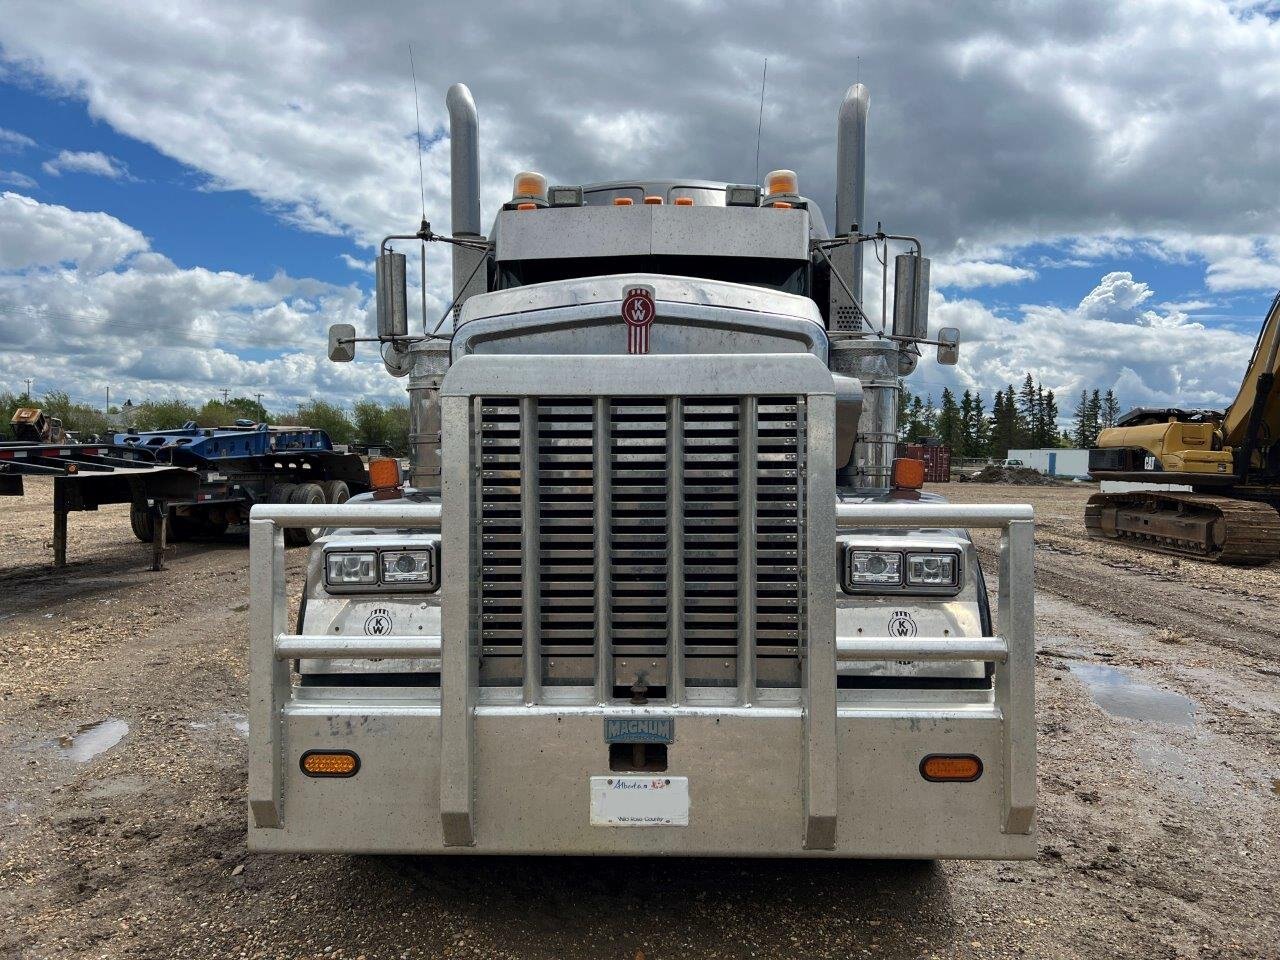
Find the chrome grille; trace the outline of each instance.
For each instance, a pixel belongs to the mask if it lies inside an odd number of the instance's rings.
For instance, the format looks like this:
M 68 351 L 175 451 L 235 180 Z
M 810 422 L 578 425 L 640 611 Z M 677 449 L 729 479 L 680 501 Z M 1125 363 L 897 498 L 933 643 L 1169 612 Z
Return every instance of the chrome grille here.
M 475 486 L 481 568 L 475 593 L 481 644 L 481 683 L 523 687 L 526 702 L 538 702 L 547 687 L 593 688 L 592 700 L 634 697 L 679 700 L 688 687 L 737 688 L 740 702 L 751 702 L 758 688 L 798 686 L 804 580 L 803 473 L 806 404 L 797 397 L 583 398 L 529 399 L 491 397 L 476 399 L 478 478 Z

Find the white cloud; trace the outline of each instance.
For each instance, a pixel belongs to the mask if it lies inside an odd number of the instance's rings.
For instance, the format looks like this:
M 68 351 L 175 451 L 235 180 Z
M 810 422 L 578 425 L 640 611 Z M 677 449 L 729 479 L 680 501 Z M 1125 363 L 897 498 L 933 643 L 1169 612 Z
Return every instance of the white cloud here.
M 19 132 L 0 127 L 0 152 L 17 152 L 36 145 L 33 139 Z
M 118 397 L 177 397 L 201 402 L 225 387 L 240 393 L 262 392 L 279 409 L 319 395 L 341 401 L 362 396 L 402 399 L 404 384 L 388 378 L 372 354 L 355 364 L 333 365 L 324 356 L 325 332 L 331 322 L 349 322 L 370 330 L 368 297 L 357 288 L 279 274 L 264 280 L 231 271 L 180 268 L 150 247 L 142 234 L 108 214 L 79 212 L 7 192 L 0 196 L 0 371 L 0 386 L 12 388 L 30 371 L 38 371 L 42 381 L 77 396 L 100 396 L 107 384 Z
M 30 177 L 18 171 L 0 171 L 0 185 L 6 185 L 13 186 L 23 189 L 30 189 L 34 188 L 38 185 L 36 181 Z
M 1242 332 L 1192 323 L 1177 309 L 1164 313 L 1144 308 L 1153 295 L 1149 286 L 1125 272 L 1107 274 L 1073 309 L 1034 304 L 1022 305 L 1017 316 L 1000 316 L 973 299 L 950 300 L 935 292 L 931 304 L 931 324 L 960 327 L 963 336 L 959 366 L 951 368 L 938 367 L 930 358 L 922 362 L 918 385 L 909 380 L 906 385 L 915 392 L 939 394 L 942 386 L 981 391 L 989 403 L 995 391 L 1011 383 L 1017 386 L 1028 371 L 1055 393 L 1064 416 L 1068 415 L 1080 390 L 1114 388 L 1123 405 L 1160 404 L 1223 407 L 1233 399 L 1256 340 L 1256 331 Z
M 962 289 L 1018 283 L 1036 279 L 1036 272 L 1030 269 L 992 261 L 963 261 L 957 262 L 935 261 L 931 267 L 931 283 L 940 288 L 952 287 Z
M 99 151 L 74 151 L 62 150 L 56 157 L 43 163 L 42 168 L 45 172 L 53 176 L 59 176 L 65 173 L 80 173 L 101 176 L 111 179 L 125 178 L 129 175 L 121 162 Z
M 14 192 L 0 193 L 0 270 L 22 270 L 33 267 L 47 267 L 62 263 L 69 263 L 90 270 L 100 270 L 116 265 L 130 255 L 148 249 L 147 240 L 139 231 L 104 213 L 90 213 L 71 210 L 63 206 L 42 203 Z

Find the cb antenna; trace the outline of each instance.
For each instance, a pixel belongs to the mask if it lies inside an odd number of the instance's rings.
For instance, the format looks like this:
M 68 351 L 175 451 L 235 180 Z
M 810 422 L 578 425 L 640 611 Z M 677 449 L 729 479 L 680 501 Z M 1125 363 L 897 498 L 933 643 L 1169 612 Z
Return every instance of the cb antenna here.
M 427 222 L 425 214 L 425 182 L 423 166 L 419 99 L 412 46 L 410 41 L 408 48 L 414 97 L 417 158 L 418 162 L 421 210 L 421 233 L 427 231 Z M 425 260 L 426 254 L 426 240 L 421 243 L 420 252 L 421 311 L 424 335 L 427 331 L 427 300 Z
M 758 124 L 757 145 L 755 167 L 755 174 L 754 183 L 759 185 L 759 165 L 763 118 L 763 110 L 765 99 L 765 94 L 767 79 L 767 56 L 764 60 Z
M 417 156 L 419 169 L 420 195 L 422 218 L 425 221 L 425 191 L 422 154 L 422 147 L 418 89 L 417 87 L 412 44 L 408 43 L 408 47 L 411 70 L 411 76 L 414 94 Z

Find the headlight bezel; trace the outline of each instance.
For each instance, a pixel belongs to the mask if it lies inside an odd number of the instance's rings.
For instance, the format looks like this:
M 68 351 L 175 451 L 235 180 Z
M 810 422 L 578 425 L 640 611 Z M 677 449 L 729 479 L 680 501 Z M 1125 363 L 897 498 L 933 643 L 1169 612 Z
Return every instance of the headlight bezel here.
M 841 587 L 846 594 L 861 595 L 957 596 L 964 588 L 964 551 L 958 548 L 915 546 L 890 547 L 885 545 L 842 541 L 843 552 L 841 562 Z M 909 579 L 910 557 L 934 556 L 951 558 L 953 565 L 952 582 L 944 584 L 911 583 Z M 895 582 L 855 582 L 854 577 L 855 555 L 879 554 L 896 558 L 898 574 Z
M 405 592 L 422 593 L 434 593 L 440 589 L 440 557 L 438 541 L 422 544 L 408 544 L 369 546 L 350 544 L 336 545 L 325 549 L 323 563 L 325 592 L 332 594 Z M 352 583 L 334 583 L 330 576 L 330 559 L 346 555 L 372 555 L 374 565 L 374 579 L 368 582 Z M 429 576 L 424 579 L 397 579 L 393 576 L 389 578 L 386 569 L 387 558 L 418 554 L 425 555 L 429 566 Z

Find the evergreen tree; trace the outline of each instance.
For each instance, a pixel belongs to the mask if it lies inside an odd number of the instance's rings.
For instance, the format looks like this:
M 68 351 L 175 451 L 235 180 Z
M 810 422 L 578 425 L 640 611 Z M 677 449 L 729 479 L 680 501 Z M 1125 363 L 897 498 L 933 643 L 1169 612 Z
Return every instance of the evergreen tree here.
M 1087 448 L 1092 445 L 1089 441 L 1088 409 L 1089 407 L 1087 391 L 1081 390 L 1075 413 L 1074 429 L 1072 439 L 1075 445 L 1080 448 Z
M 975 410 L 971 391 L 967 389 L 963 393 L 960 405 L 961 423 L 961 442 L 958 455 L 966 458 L 976 456 L 977 435 Z M 953 455 L 957 454 L 957 450 L 953 450 Z
M 943 443 L 949 447 L 952 451 L 963 450 L 964 436 L 964 429 L 961 410 L 949 388 L 944 388 L 941 404 L 941 410 L 937 417 L 937 432 Z
M 1008 456 L 1008 452 L 1016 443 L 1019 426 L 1015 395 L 1011 384 L 1007 391 L 997 391 L 993 408 L 991 438 L 989 454 L 995 458 L 1002 459 Z
M 1102 399 L 1100 422 L 1102 428 L 1114 427 L 1116 422 L 1120 415 L 1120 404 L 1112 389 L 1108 388 Z
M 1016 425 L 1015 445 L 1021 447 L 1033 446 L 1040 421 L 1040 397 L 1032 375 L 1027 373 L 1018 396 L 1016 409 L 1019 421 Z
M 1058 446 L 1060 433 L 1057 424 L 1059 412 L 1054 392 L 1050 390 L 1045 392 L 1041 406 L 1042 433 L 1037 446 L 1044 447 Z
M 988 418 L 981 393 L 976 392 L 973 399 L 973 415 L 974 421 L 972 437 L 972 457 L 984 457 L 990 455 L 991 431 L 991 422 Z

